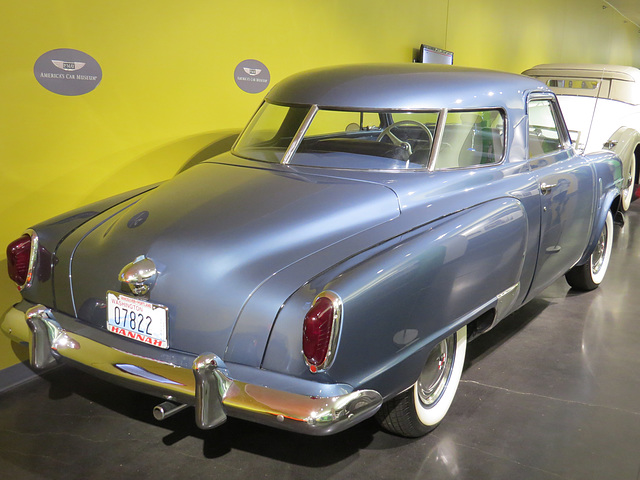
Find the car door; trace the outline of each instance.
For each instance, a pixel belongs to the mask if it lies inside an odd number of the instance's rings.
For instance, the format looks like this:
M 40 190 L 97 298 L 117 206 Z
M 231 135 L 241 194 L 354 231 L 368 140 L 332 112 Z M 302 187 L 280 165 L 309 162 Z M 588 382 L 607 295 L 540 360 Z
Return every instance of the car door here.
M 565 273 L 581 258 L 590 234 L 592 216 L 595 205 L 595 171 L 585 157 L 578 155 L 572 145 L 555 97 L 551 94 L 536 94 L 529 97 L 527 107 L 529 136 L 528 141 L 529 161 L 531 170 L 536 176 L 539 190 L 541 222 L 537 264 L 530 293 L 534 295 Z

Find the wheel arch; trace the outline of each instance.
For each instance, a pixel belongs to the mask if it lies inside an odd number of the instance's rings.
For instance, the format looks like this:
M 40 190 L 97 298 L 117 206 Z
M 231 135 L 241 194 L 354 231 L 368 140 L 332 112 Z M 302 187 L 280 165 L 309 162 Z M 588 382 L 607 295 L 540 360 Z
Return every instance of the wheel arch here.
M 588 261 L 596 246 L 601 232 L 606 222 L 607 214 L 610 210 L 615 222 L 622 212 L 621 207 L 621 197 L 618 191 L 609 190 L 603 197 L 597 209 L 592 230 L 588 244 L 581 258 L 575 265 L 583 265 Z

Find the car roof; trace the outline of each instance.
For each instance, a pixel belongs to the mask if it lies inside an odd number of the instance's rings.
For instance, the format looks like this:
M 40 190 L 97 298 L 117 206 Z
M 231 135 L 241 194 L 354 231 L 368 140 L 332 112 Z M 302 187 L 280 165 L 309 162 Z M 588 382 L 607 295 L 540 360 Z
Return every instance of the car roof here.
M 555 63 L 551 64 L 541 64 L 533 67 L 523 72 L 524 75 L 539 76 L 574 76 L 596 78 L 612 79 L 635 82 L 640 82 L 640 69 L 634 67 L 621 65 L 595 64 L 572 64 Z
M 537 80 L 524 76 L 487 70 L 441 65 L 408 63 L 404 64 L 377 64 L 351 65 L 323 68 L 300 73 L 289 77 L 277 84 L 266 96 L 268 102 L 290 105 L 308 105 L 315 104 L 322 108 L 374 109 L 454 109 L 500 107 L 507 109 L 523 109 L 525 93 L 529 91 L 551 92 L 549 88 Z

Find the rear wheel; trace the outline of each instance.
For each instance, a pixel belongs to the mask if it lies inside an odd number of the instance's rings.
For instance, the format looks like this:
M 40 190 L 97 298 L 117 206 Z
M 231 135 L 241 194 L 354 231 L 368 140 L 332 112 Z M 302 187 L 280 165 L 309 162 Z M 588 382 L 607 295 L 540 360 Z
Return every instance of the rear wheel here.
M 572 268 L 565 276 L 567 281 L 571 287 L 579 290 L 588 291 L 597 288 L 604 278 L 607 270 L 612 250 L 613 242 L 613 219 L 611 211 L 608 211 L 605 224 L 602 230 L 596 247 L 587 263 Z
M 418 437 L 424 435 L 435 428 L 445 416 L 455 395 L 460 379 L 466 351 L 466 326 L 441 342 L 431 351 L 418 379 L 414 385 L 409 389 L 383 404 L 376 417 L 381 426 L 390 432 L 404 437 Z

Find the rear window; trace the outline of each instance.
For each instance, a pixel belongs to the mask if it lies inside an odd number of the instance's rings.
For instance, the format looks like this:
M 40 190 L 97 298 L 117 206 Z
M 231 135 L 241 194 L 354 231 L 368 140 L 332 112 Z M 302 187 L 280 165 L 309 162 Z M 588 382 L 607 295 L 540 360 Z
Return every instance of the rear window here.
M 287 106 L 264 103 L 241 136 L 234 148 L 234 153 L 245 158 L 268 162 L 321 167 L 353 169 L 419 169 L 428 167 L 432 157 L 441 110 L 423 111 L 370 111 L 327 109 L 315 109 L 311 107 Z M 467 168 L 501 163 L 505 148 L 505 119 L 501 109 L 453 111 L 447 112 L 438 154 L 434 165 L 435 169 Z
M 234 154 L 247 158 L 275 163 L 283 161 L 289 147 L 301 128 L 305 126 L 302 138 L 293 156 L 285 161 L 290 164 L 297 165 L 353 169 L 390 169 L 425 168 L 429 162 L 436 128 L 440 111 L 372 111 L 320 109 L 316 112 L 310 124 L 306 126 L 305 121 L 311 107 L 294 107 L 265 103 L 256 114 L 234 147 Z

